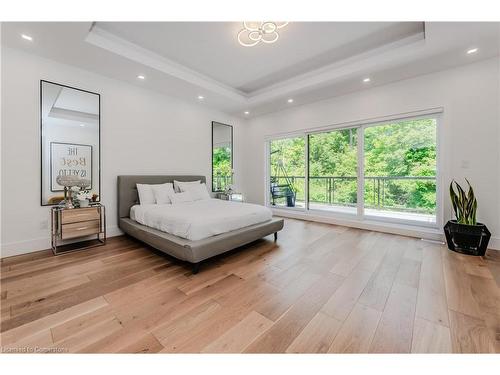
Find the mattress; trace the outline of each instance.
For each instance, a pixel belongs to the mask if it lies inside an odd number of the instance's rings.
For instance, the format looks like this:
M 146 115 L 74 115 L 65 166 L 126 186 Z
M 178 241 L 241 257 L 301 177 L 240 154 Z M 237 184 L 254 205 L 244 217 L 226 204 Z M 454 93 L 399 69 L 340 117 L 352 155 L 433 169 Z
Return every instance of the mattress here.
M 272 216 L 271 210 L 263 206 L 252 204 L 235 202 L 216 199 L 209 199 L 176 204 L 152 205 L 134 205 L 130 211 L 130 218 L 143 225 L 190 240 L 199 240 L 256 224 L 262 223 L 271 220 Z

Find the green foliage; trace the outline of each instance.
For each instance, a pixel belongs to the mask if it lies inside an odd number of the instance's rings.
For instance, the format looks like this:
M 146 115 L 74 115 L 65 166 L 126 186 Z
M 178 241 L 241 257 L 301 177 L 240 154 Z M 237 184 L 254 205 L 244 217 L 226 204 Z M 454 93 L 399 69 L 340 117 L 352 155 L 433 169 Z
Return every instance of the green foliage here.
M 415 120 L 401 121 L 366 128 L 364 132 L 365 206 L 379 209 L 400 210 L 424 213 L 435 213 L 436 205 L 436 121 L 432 118 Z M 345 129 L 324 133 L 309 135 L 309 198 L 311 202 L 355 206 L 357 201 L 357 159 L 358 133 L 357 129 Z M 271 141 L 271 176 L 277 176 L 277 166 L 281 163 L 288 176 L 296 176 L 291 180 L 297 192 L 297 200 L 304 200 L 305 166 L 305 141 L 303 137 L 298 137 Z M 420 179 L 410 179 L 404 177 L 417 177 Z M 374 177 L 387 177 L 380 180 Z M 285 182 L 281 177 L 279 183 Z
M 453 180 L 450 184 L 450 196 L 452 204 L 458 223 L 468 225 L 476 225 L 477 199 L 476 201 L 475 195 L 471 186 L 468 180 L 466 179 L 468 186 L 468 190 L 467 194 L 463 189 L 457 182 Z M 454 184 L 458 192 L 459 193 L 455 192 Z
M 366 128 L 364 144 L 365 158 L 365 176 L 414 177 L 436 177 L 436 121 L 432 119 L 420 119 L 404 121 Z M 435 179 L 386 179 L 383 183 L 383 205 L 388 207 L 425 213 L 435 213 L 436 205 L 436 184 Z M 365 180 L 365 197 L 368 196 L 365 205 L 376 207 L 379 201 L 378 194 L 374 194 L 376 190 Z
M 354 206 L 357 201 L 356 178 L 351 178 L 357 176 L 357 129 L 347 129 L 330 132 L 310 135 L 309 140 L 310 163 L 309 172 L 310 177 L 316 177 L 311 179 L 310 198 L 312 202 L 328 202 L 333 201 L 337 204 L 349 206 Z M 330 177 L 328 176 L 341 177 L 345 177 L 335 179 L 335 181 L 319 177 Z
M 305 170 L 305 160 L 304 151 L 305 143 L 304 138 L 288 138 L 286 139 L 275 140 L 271 142 L 271 159 L 272 175 L 276 175 L 278 173 L 279 165 L 282 165 L 288 175 L 300 176 L 304 176 Z
M 436 166 L 436 125 L 434 119 L 404 121 L 366 128 L 364 133 L 365 163 L 365 176 L 435 176 Z
M 212 164 L 214 180 L 213 182 L 214 190 L 224 190 L 225 186 L 232 183 L 231 147 L 221 147 L 213 149 Z

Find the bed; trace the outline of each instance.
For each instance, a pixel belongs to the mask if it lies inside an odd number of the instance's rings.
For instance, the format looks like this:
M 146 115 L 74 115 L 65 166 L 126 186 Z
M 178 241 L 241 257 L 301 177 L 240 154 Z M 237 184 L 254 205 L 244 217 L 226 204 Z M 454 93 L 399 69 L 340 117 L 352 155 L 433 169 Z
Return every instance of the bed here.
M 118 225 L 120 229 L 129 235 L 155 248 L 180 260 L 189 262 L 193 264 L 193 273 L 197 273 L 201 262 L 207 259 L 234 249 L 274 233 L 275 242 L 278 232 L 283 228 L 284 222 L 282 218 L 262 217 L 263 221 L 255 224 L 245 225 L 256 220 L 249 218 L 253 215 L 264 215 L 262 211 L 256 208 L 241 206 L 242 216 L 238 217 L 234 216 L 223 225 L 223 213 L 211 215 L 220 221 L 212 221 L 210 226 L 204 225 L 207 213 L 219 211 L 228 204 L 235 205 L 242 205 L 239 203 L 213 200 L 202 204 L 203 208 L 200 212 L 198 220 L 192 220 L 192 225 L 187 225 L 190 217 L 195 209 L 189 205 L 177 207 L 175 214 L 176 221 L 163 219 L 162 212 L 172 215 L 173 210 L 169 208 L 151 207 L 138 207 L 138 196 L 136 184 L 162 184 L 176 180 L 185 182 L 199 180 L 206 182 L 205 176 L 169 175 L 127 175 L 118 177 L 117 183 L 118 195 Z M 167 229 L 171 232 L 179 235 L 172 234 L 156 228 Z M 227 214 L 234 214 L 234 210 L 227 209 Z M 140 220 L 148 225 L 140 224 Z

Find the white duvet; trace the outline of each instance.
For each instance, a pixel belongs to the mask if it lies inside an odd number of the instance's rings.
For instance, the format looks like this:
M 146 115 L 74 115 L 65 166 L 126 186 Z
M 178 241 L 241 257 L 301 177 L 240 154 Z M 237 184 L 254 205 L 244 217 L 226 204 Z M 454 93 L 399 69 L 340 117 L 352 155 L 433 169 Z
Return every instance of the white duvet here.
M 234 202 L 216 199 L 209 199 L 176 204 L 161 204 L 136 205 L 131 208 L 130 218 L 146 226 L 184 238 L 191 240 L 198 240 L 263 222 L 269 221 L 272 217 L 271 210 L 265 207 L 253 204 Z

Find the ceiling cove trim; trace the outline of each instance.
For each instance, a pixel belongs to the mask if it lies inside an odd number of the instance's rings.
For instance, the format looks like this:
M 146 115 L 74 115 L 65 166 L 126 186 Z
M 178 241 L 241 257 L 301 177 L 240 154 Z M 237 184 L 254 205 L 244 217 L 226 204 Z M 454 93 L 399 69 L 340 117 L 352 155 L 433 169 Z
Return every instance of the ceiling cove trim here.
M 106 50 L 174 77 L 239 102 L 246 103 L 247 99 L 246 94 L 229 86 L 223 84 L 213 79 L 181 65 L 173 61 L 119 37 L 94 25 L 86 36 L 85 41 L 93 45 Z
M 248 96 L 249 104 L 255 105 L 263 103 L 273 99 L 290 95 L 305 89 L 310 89 L 337 81 L 352 77 L 355 75 L 364 75 L 368 74 L 375 68 L 379 66 L 393 66 L 414 58 L 416 50 L 421 49 L 425 46 L 425 35 L 423 31 L 392 43 L 368 51 L 337 62 L 333 64 L 311 71 L 276 84 L 253 92 Z
M 382 46 L 337 62 L 333 64 L 293 77 L 265 88 L 254 91 L 248 94 L 224 84 L 193 70 L 117 36 L 94 25 L 84 40 L 93 45 L 187 82 L 235 101 L 242 106 L 254 106 L 291 95 L 304 90 L 309 90 L 339 81 L 368 73 L 378 66 L 393 66 L 412 59 L 415 55 L 415 51 L 425 46 L 425 31 L 420 32 Z

